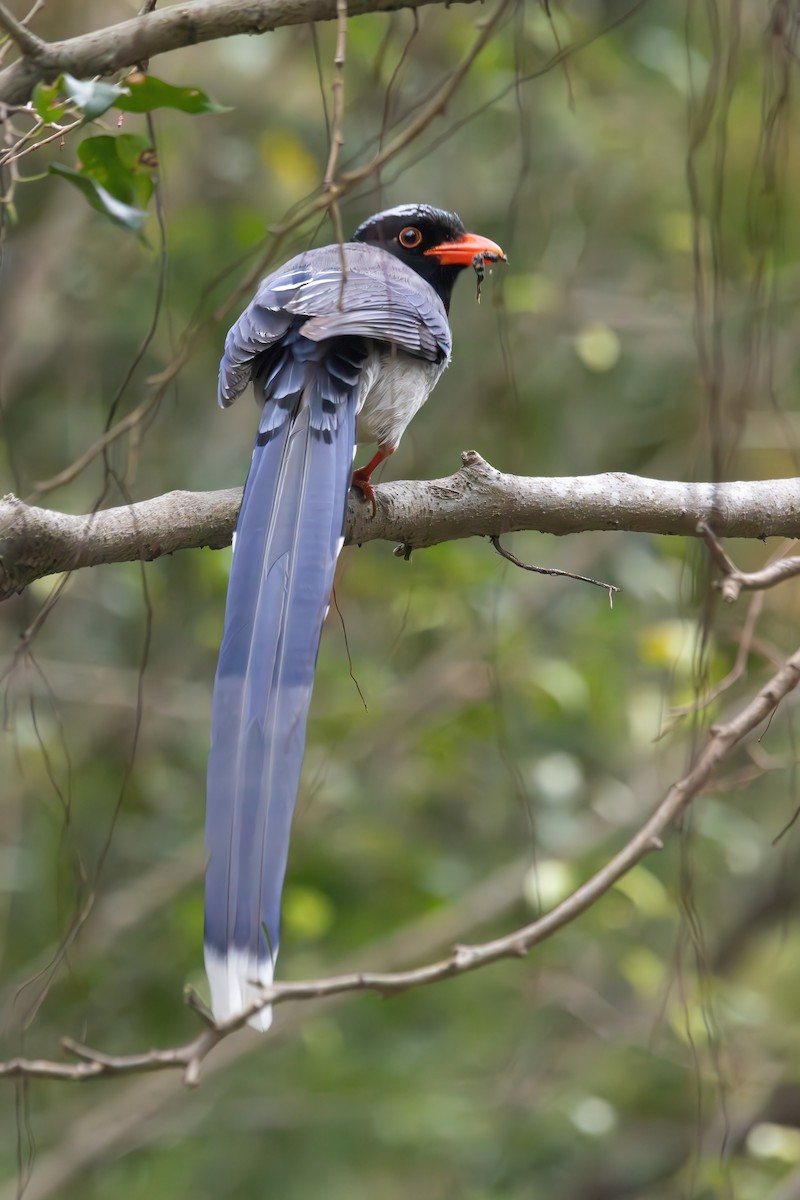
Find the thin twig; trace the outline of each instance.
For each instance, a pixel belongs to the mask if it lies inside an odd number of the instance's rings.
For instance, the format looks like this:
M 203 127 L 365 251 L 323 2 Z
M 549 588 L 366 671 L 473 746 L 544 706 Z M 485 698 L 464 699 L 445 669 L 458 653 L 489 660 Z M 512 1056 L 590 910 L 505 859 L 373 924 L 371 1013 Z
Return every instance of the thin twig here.
M 707 707 L 715 701 L 745 673 L 747 659 L 752 648 L 756 625 L 763 607 L 763 593 L 758 593 L 752 599 L 746 618 L 739 635 L 736 659 L 730 670 L 717 684 L 688 704 L 674 707 L 670 710 L 670 716 L 674 718 L 682 717 Z M 672 726 L 664 731 L 669 732 Z
M 64 1038 L 64 1049 L 83 1060 L 75 1064 L 19 1057 L 0 1063 L 0 1077 L 83 1081 L 101 1076 L 180 1068 L 188 1085 L 197 1084 L 203 1060 L 226 1037 L 243 1027 L 248 1019 L 266 1005 L 315 1000 L 351 992 L 373 991 L 386 997 L 469 973 L 506 958 L 525 957 L 533 947 L 547 940 L 598 902 L 620 879 L 650 853 L 663 847 L 662 836 L 706 786 L 719 763 L 743 738 L 774 713 L 781 701 L 800 683 L 800 653 L 798 649 L 734 718 L 711 729 L 705 747 L 697 754 L 688 773 L 670 788 L 651 816 L 618 853 L 570 895 L 542 917 L 503 936 L 481 944 L 456 946 L 449 957 L 408 970 L 391 972 L 356 972 L 334 977 L 274 985 L 264 989 L 262 997 L 239 1016 L 202 1033 L 184 1045 L 129 1055 L 110 1055 Z
M 498 536 L 493 535 L 488 538 L 499 555 L 521 569 L 531 572 L 549 576 L 570 578 L 577 581 L 585 582 L 603 588 L 608 594 L 610 607 L 613 607 L 613 595 L 622 590 L 617 586 L 566 570 L 554 568 L 547 568 L 525 563 L 503 547 Z
M 179 1068 L 184 1071 L 187 1084 L 195 1083 L 198 1077 L 199 1065 L 225 1034 L 218 1030 L 205 1029 L 199 1036 L 183 1046 L 128 1055 L 111 1055 L 86 1047 L 70 1038 L 62 1038 L 63 1049 L 83 1060 L 77 1063 L 70 1063 L 18 1057 L 0 1063 L 0 1078 L 46 1078 L 65 1081 L 82 1082 L 104 1076 L 142 1073 L 147 1071 Z
M 735 602 L 743 591 L 755 591 L 766 590 L 800 574 L 800 557 L 796 556 L 781 558 L 754 572 L 744 572 L 739 569 L 727 554 L 718 538 L 708 523 L 702 521 L 698 524 L 697 532 L 704 540 L 714 561 L 724 577 L 719 585 L 723 598 L 729 603 Z
M 48 51 L 48 44 L 29 29 L 10 12 L 4 3 L 0 2 L 0 29 L 3 29 L 25 57 L 35 60 Z
M 83 123 L 84 118 L 80 117 L 70 124 L 62 126 L 50 122 L 50 127 L 54 129 L 53 133 L 39 139 L 35 136 L 39 129 L 48 127 L 47 123 L 39 122 L 12 147 L 0 157 L 0 167 L 8 165 L 19 160 L 43 146 L 63 138 Z
M 336 6 L 338 27 L 336 48 L 334 62 L 334 78 L 332 84 L 333 106 L 333 119 L 331 131 L 329 155 L 323 182 L 324 189 L 330 190 L 334 184 L 340 147 L 344 144 L 343 127 L 344 99 L 344 70 L 346 59 L 347 21 L 347 0 L 336 0 Z

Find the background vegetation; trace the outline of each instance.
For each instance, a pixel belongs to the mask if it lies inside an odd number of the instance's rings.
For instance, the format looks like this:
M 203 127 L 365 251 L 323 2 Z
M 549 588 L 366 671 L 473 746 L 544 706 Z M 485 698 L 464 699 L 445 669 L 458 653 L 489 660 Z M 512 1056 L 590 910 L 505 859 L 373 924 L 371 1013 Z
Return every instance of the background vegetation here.
M 336 1200 L 610 1200 L 800 1195 L 800 964 L 795 701 L 790 699 L 700 800 L 683 828 L 583 918 L 521 960 L 385 1002 L 370 996 L 279 1009 L 273 1036 L 238 1035 L 219 1047 L 196 1094 L 163 1075 L 88 1084 L 8 1084 L 1 1110 L 3 1199 L 28 1182 L 28 1197 L 274 1196 Z M 659 3 L 580 0 L 544 5 L 517 6 L 440 117 L 342 206 L 346 231 L 379 207 L 419 198 L 460 211 L 468 226 L 502 243 L 512 265 L 486 282 L 480 307 L 467 279 L 453 300 L 454 363 L 382 478 L 448 475 L 469 446 L 509 473 L 569 475 L 623 469 L 664 479 L 765 478 L 797 474 L 798 258 L 794 3 Z M 508 539 L 521 558 L 599 576 L 624 588 L 612 610 L 596 588 L 517 572 L 481 541 L 454 542 L 400 561 L 380 542 L 344 553 L 322 648 L 284 907 L 283 978 L 422 962 L 458 941 L 508 930 L 554 902 L 606 860 L 681 772 L 705 727 L 740 704 L 796 644 L 797 584 L 722 609 L 709 589 L 705 553 L 683 541 L 620 533 Z M 202 824 L 211 683 L 221 627 L 230 552 L 201 551 L 74 574 L 51 609 L 52 580 L 42 580 L 0 610 L 8 656 L 0 773 L 0 928 L 4 1054 L 58 1055 L 63 1034 L 121 1053 L 187 1039 L 197 1026 L 180 993 L 187 983 L 202 991 Z M 134 408 L 201 319 L 214 314 L 160 403 L 133 434 L 39 502 L 74 512 L 172 490 L 229 487 L 244 480 L 257 416 L 251 403 L 222 414 L 215 406 L 216 369 L 237 281 L 272 244 L 268 230 L 320 183 L 326 163 L 335 27 L 319 25 L 221 41 L 159 58 L 151 69 L 171 83 L 204 87 L 226 113 L 105 116 L 108 131 L 156 136 L 162 230 L 152 215 L 145 244 L 99 215 L 61 178 L 19 183 L 3 246 L 0 345 L 4 489 L 27 497 L 101 436 L 116 396 L 115 419 Z M 475 6 L 353 18 L 347 32 L 343 165 L 362 163 L 456 67 L 487 14 Z M 45 5 L 33 24 L 45 38 L 69 36 L 135 14 L 125 0 Z M 733 667 L 747 619 L 757 620 L 742 678 L 697 715 L 675 715 Z M 76 161 L 74 138 L 23 159 L 26 176 Z M 277 254 L 334 237 L 326 220 L 299 228 Z M 755 567 L 768 556 L 760 544 L 732 544 L 738 562 Z M 137 361 L 157 304 L 162 250 L 166 285 L 155 332 Z

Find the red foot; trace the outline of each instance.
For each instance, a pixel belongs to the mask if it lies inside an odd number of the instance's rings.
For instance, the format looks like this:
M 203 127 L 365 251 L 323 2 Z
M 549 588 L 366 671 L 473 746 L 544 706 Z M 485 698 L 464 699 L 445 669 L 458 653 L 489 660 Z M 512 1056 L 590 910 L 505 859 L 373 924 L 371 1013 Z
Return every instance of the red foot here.
M 370 481 L 372 474 L 376 467 L 394 452 L 394 446 L 379 446 L 378 451 L 369 463 L 353 472 L 350 486 L 361 492 L 365 500 L 371 504 L 373 518 L 377 508 L 375 490 Z
M 370 502 L 372 509 L 372 515 L 375 516 L 377 507 L 375 490 L 369 479 L 366 467 L 353 472 L 351 483 L 351 487 L 361 492 L 364 500 Z

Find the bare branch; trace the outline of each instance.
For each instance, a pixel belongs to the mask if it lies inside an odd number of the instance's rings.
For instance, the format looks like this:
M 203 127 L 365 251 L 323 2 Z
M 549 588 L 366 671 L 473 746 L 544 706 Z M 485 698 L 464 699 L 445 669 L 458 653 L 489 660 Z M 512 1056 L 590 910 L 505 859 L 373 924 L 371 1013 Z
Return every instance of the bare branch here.
M 100 1104 L 93 1104 L 88 1112 L 67 1121 L 54 1148 L 40 1150 L 35 1171 L 26 1191 L 26 1200 L 39 1200 L 62 1195 L 68 1182 L 78 1178 L 97 1161 L 147 1139 L 151 1130 L 168 1124 L 181 1088 L 177 1073 L 161 1071 L 131 1076 L 115 1095 L 105 1094 Z M 527 854 L 511 864 L 504 864 L 452 902 L 421 915 L 352 954 L 345 969 L 354 970 L 370 962 L 379 962 L 388 970 L 436 953 L 475 926 L 500 919 L 519 904 L 524 876 L 530 864 Z M 304 1008 L 279 1010 L 269 1038 L 246 1029 L 239 1037 L 226 1039 L 204 1065 L 204 1078 L 221 1073 L 242 1059 L 272 1053 L 284 1038 L 297 1030 L 309 1014 Z M 16 1178 L 0 1188 L 0 1200 L 19 1200 Z M 314 1004 L 314 1014 L 332 1011 L 344 1001 L 340 996 Z
M 131 1055 L 109 1055 L 64 1038 L 64 1048 L 82 1060 L 74 1064 L 18 1057 L 0 1064 L 0 1077 L 20 1077 L 83 1081 L 102 1076 L 181 1068 L 186 1084 L 197 1084 L 204 1058 L 226 1037 L 243 1027 L 247 1019 L 265 1005 L 327 998 L 349 992 L 373 991 L 389 996 L 471 972 L 506 958 L 525 957 L 530 950 L 585 913 L 622 877 L 650 853 L 663 847 L 662 836 L 708 783 L 718 764 L 737 744 L 773 713 L 779 704 L 800 682 L 800 653 L 798 649 L 734 718 L 711 729 L 708 741 L 683 779 L 672 785 L 651 816 L 618 853 L 582 885 L 542 917 L 506 935 L 481 944 L 457 946 L 447 958 L 407 970 L 379 973 L 359 971 L 326 979 L 277 984 L 265 989 L 261 999 L 238 1017 L 214 1028 L 207 1028 L 186 1045 Z
M 241 488 L 226 491 L 205 493 L 175 492 L 128 507 L 121 507 L 83 516 L 74 516 L 29 506 L 11 495 L 0 498 L 0 597 L 6 597 L 41 576 L 107 562 L 149 560 L 190 545 L 220 548 L 229 544 L 241 500 Z
M 188 1083 L 194 1082 L 199 1064 L 220 1039 L 220 1033 L 206 1030 L 196 1039 L 185 1046 L 125 1056 L 107 1055 L 84 1046 L 68 1038 L 61 1039 L 66 1050 L 83 1060 L 77 1063 L 64 1063 L 39 1059 L 16 1058 L 0 1063 L 0 1078 L 45 1078 L 63 1081 L 82 1082 L 108 1075 L 121 1075 L 170 1068 L 182 1068 L 186 1073 Z
M 348 4 L 346 0 L 336 0 L 338 29 L 334 68 L 334 77 L 332 85 L 333 97 L 333 121 L 331 131 L 329 157 L 324 176 L 324 188 L 329 191 L 334 185 L 339 152 L 344 142 L 343 126 L 344 106 L 344 69 L 346 58 Z
M 715 533 L 705 522 L 701 521 L 698 525 L 698 534 L 704 538 L 713 559 L 723 575 L 720 587 L 724 599 L 729 602 L 735 602 L 743 591 L 760 591 L 769 589 L 788 579 L 800 575 L 800 557 L 795 556 L 780 558 L 756 572 L 744 572 L 739 569 L 725 551 Z
M 82 115 L 64 125 L 59 125 L 54 122 L 47 122 L 39 121 L 4 152 L 0 156 L 0 167 L 5 167 L 17 162 L 24 157 L 55 141 L 65 138 L 67 134 L 80 127 L 84 119 Z M 38 132 L 45 128 L 52 128 L 53 132 L 43 137 L 37 137 Z
M 708 742 L 695 759 L 688 773 L 671 787 L 650 818 L 617 854 L 587 881 L 541 918 L 507 935 L 479 945 L 458 946 L 447 959 L 408 971 L 385 974 L 362 974 L 296 984 L 280 984 L 264 989 L 263 999 L 233 1024 L 237 1026 L 266 1004 L 274 1005 L 291 1000 L 302 1000 L 350 991 L 374 990 L 386 996 L 469 972 L 505 958 L 523 957 L 534 947 L 574 920 L 594 904 L 623 876 L 651 852 L 662 848 L 661 836 L 675 821 L 707 784 L 720 761 L 748 734 L 772 714 L 780 703 L 800 682 L 800 650 L 797 650 L 746 706 L 730 720 L 711 729 Z
M 23 55 L 35 60 L 48 50 L 48 44 L 32 32 L 9 11 L 4 3 L 0 3 L 0 29 L 4 30 L 19 49 Z
M 708 484 L 653 480 L 616 472 L 584 477 L 545 478 L 512 476 L 496 470 L 475 452 L 465 452 L 460 470 L 447 479 L 387 483 L 376 488 L 377 514 L 356 495 L 348 501 L 347 542 L 359 544 L 374 540 L 391 540 L 413 549 L 471 536 L 495 537 L 512 531 L 531 530 L 559 535 L 598 530 L 632 531 L 666 535 L 697 536 L 699 521 L 710 522 L 721 536 L 765 539 L 770 536 L 800 537 L 800 479 Z M 10 495 L 0 499 L 0 598 L 7 598 L 41 576 L 104 563 L 152 559 L 184 548 L 220 548 L 230 543 L 241 499 L 240 488 L 206 493 L 174 492 L 132 505 L 78 517 L 30 506 Z
M 149 12 L 97 31 L 59 42 L 45 43 L 36 38 L 37 53 L 26 51 L 25 56 L 0 72 L 0 100 L 8 104 L 26 103 L 37 81 L 51 81 L 64 70 L 80 78 L 107 75 L 169 51 L 194 44 L 242 34 L 260 34 L 280 27 L 336 19 L 337 0 L 185 0 L 164 10 Z M 350 16 L 408 8 L 414 9 L 443 0 L 350 0 L 348 11 Z M 475 0 L 460 0 L 469 4 Z

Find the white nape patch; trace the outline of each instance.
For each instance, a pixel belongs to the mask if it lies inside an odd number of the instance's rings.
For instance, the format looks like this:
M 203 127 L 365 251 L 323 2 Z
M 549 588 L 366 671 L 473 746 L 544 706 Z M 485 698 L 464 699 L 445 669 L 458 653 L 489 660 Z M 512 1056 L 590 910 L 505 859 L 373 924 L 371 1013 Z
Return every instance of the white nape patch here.
M 273 981 L 273 963 L 263 960 L 259 961 L 247 952 L 231 948 L 224 957 L 206 945 L 204 949 L 206 971 L 210 987 L 212 1012 L 216 1022 L 224 1022 L 240 1014 L 260 997 L 259 985 L 270 986 Z M 259 1032 L 266 1032 L 272 1024 L 272 1006 L 265 1006 L 246 1023 Z

